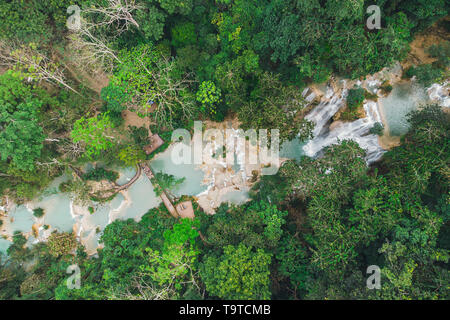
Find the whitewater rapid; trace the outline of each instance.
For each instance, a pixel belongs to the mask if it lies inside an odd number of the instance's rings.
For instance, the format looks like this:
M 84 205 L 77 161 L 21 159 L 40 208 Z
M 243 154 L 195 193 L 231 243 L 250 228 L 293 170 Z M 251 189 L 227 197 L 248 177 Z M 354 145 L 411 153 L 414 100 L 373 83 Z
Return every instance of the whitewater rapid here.
M 304 118 L 314 123 L 313 138 L 302 147 L 306 156 L 313 157 L 317 156 L 321 150 L 328 146 L 338 143 L 343 140 L 352 140 L 358 143 L 360 147 L 366 151 L 366 162 L 370 164 L 380 159 L 385 151 L 379 144 L 377 135 L 368 133 L 376 122 L 382 122 L 377 102 L 369 101 L 363 105 L 366 116 L 367 117 L 350 122 L 341 123 L 332 129 L 329 128 L 330 121 L 337 112 L 345 106 L 345 102 L 348 91 L 345 87 L 345 81 L 344 86 L 340 93 L 335 93 L 329 85 L 327 88 L 327 92 L 318 105 L 309 113 Z M 306 100 L 308 91 L 303 91 Z

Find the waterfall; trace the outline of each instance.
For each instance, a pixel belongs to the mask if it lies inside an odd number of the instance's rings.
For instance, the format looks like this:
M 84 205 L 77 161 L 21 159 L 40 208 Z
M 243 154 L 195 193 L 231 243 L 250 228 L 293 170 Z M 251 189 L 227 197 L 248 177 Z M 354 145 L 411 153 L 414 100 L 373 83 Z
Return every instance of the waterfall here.
M 319 105 L 306 115 L 305 119 L 310 121 L 314 123 L 315 125 L 313 132 L 314 137 L 319 136 L 322 131 L 325 127 L 328 122 L 341 107 L 343 105 L 343 101 L 347 90 L 344 89 L 343 93 L 341 96 L 333 94 L 333 90 L 328 86 L 327 91 L 324 99 L 319 103 Z M 304 98 L 309 101 L 308 97 Z M 312 96 L 315 93 L 311 93 Z
M 448 86 L 448 82 L 445 82 L 441 85 L 437 83 L 436 83 L 427 89 L 428 97 L 429 95 L 430 100 L 435 101 L 441 106 L 444 107 L 450 107 L 450 100 L 448 92 L 449 88 Z
M 370 164 L 379 159 L 385 151 L 381 147 L 378 142 L 378 136 L 373 134 L 369 134 L 369 131 L 377 121 L 381 123 L 381 117 L 379 113 L 377 103 L 372 101 L 367 102 L 363 106 L 367 117 L 351 122 L 343 123 L 329 131 L 326 130 L 326 126 L 329 121 L 344 104 L 344 100 L 348 91 L 344 89 L 341 96 L 333 94 L 331 88 L 328 88 L 325 102 L 324 100 L 308 114 L 305 118 L 313 122 L 315 126 L 313 133 L 315 137 L 307 143 L 303 148 L 303 150 L 307 156 L 314 157 L 324 148 L 330 145 L 335 144 L 343 140 L 352 140 L 358 143 L 360 147 L 366 151 L 366 161 Z

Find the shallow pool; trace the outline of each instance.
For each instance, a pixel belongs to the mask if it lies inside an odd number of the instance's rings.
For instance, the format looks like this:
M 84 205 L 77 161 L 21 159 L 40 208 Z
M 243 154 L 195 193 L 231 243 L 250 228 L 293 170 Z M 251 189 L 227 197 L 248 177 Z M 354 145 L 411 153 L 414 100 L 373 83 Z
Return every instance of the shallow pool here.
M 304 156 L 304 152 L 303 148 L 306 144 L 306 142 L 302 142 L 299 138 L 292 139 L 294 140 L 284 142 L 281 146 L 279 156 L 282 158 L 294 159 L 298 161 L 300 161 L 303 156 Z
M 116 181 L 117 184 L 122 185 L 128 182 L 134 177 L 136 173 L 136 169 L 133 167 L 130 167 L 126 168 L 116 168 L 112 170 L 119 172 L 119 177 Z
M 409 124 L 407 120 L 407 114 L 414 110 L 416 110 L 422 105 L 428 102 L 428 96 L 424 88 L 416 83 L 407 82 L 394 85 L 391 93 L 386 97 L 379 99 L 379 105 L 382 109 L 387 126 L 390 135 L 395 136 L 399 136 L 405 134 L 409 129 Z
M 119 214 L 116 218 L 125 220 L 131 218 L 137 221 L 139 221 L 144 214 L 148 212 L 149 209 L 157 207 L 161 203 L 161 199 L 154 193 L 153 186 L 148 178 L 143 173 L 138 180 L 129 188 L 127 192 L 129 201 L 124 208 L 121 209 Z
M 207 189 L 206 185 L 202 184 L 204 177 L 204 172 L 194 164 L 174 164 L 171 159 L 171 151 L 173 147 L 171 146 L 164 152 L 156 156 L 150 163 L 151 168 L 155 174 L 160 170 L 164 173 L 173 175 L 177 178 L 185 178 L 184 182 L 171 192 L 177 196 L 186 195 L 191 196 L 200 194 Z
M 32 226 L 35 222 L 35 219 L 33 215 L 33 211 L 25 206 L 23 205 L 19 205 L 9 212 L 7 220 L 8 220 L 8 232 L 11 236 L 17 231 L 23 232 L 27 232 L 31 231 Z
M 13 243 L 5 239 L 1 238 L 0 239 L 0 253 L 6 254 L 6 252 L 9 247 L 9 246 Z

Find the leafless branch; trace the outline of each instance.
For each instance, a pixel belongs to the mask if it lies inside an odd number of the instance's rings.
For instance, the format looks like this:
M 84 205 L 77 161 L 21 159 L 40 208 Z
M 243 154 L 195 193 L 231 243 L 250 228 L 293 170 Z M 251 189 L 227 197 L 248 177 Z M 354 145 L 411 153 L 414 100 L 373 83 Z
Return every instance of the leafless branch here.
M 120 62 L 115 52 L 108 45 L 108 39 L 101 35 L 103 32 L 98 32 L 99 28 L 106 28 L 113 31 L 114 35 L 117 36 L 126 31 L 132 26 L 139 28 L 139 24 L 135 20 L 132 15 L 133 12 L 141 8 L 141 6 L 137 5 L 134 0 L 108 0 L 108 5 L 104 7 L 88 7 L 81 10 L 81 22 L 79 30 L 69 35 L 70 47 L 75 55 L 74 59 L 78 67 L 86 71 L 90 71 L 94 73 L 100 69 L 104 69 L 105 72 L 111 72 L 115 62 Z
M 102 17 L 99 22 L 91 22 L 87 25 L 88 29 L 102 27 L 114 27 L 117 34 L 118 35 L 125 31 L 129 30 L 130 25 L 133 25 L 137 28 L 139 28 L 139 24 L 135 20 L 132 15 L 133 11 L 144 8 L 136 4 L 134 0 L 108 0 L 108 6 L 104 7 L 90 7 L 83 10 L 81 14 L 85 17 L 92 14 Z M 94 21 L 93 19 L 90 21 Z
M 13 44 L 8 46 L 5 42 L 0 42 L 0 64 L 10 67 L 22 72 L 24 75 L 28 77 L 28 81 L 36 80 L 39 81 L 44 80 L 53 83 L 60 84 L 74 92 L 79 93 L 74 89 L 68 85 L 62 68 L 38 51 L 30 46 L 23 45 L 19 46 Z
M 174 115 L 178 112 L 182 112 L 184 118 L 190 118 L 195 110 L 195 104 L 194 99 L 189 99 L 187 96 L 187 87 L 194 82 L 191 78 L 191 74 L 186 74 L 180 79 L 173 79 L 171 76 L 172 72 L 175 67 L 175 63 L 172 59 L 163 58 L 158 61 L 154 71 L 149 71 L 140 58 L 139 60 L 149 77 L 153 79 L 153 87 L 151 91 L 151 96 L 152 100 L 156 101 L 155 108 L 153 111 L 153 117 L 158 124 L 162 126 L 172 127 L 172 120 Z M 138 104 L 148 109 L 148 97 L 147 93 L 143 93 L 141 97 L 138 98 Z

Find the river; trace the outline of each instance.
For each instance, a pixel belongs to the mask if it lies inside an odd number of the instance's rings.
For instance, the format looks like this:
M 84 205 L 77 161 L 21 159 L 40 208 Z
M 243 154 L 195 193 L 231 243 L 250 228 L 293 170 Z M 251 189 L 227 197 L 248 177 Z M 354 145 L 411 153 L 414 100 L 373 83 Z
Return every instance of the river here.
M 99 246 L 99 239 L 104 228 L 114 220 L 131 218 L 137 221 L 150 209 L 156 207 L 161 203 L 161 199 L 154 194 L 152 184 L 144 174 L 128 189 L 117 194 L 114 199 L 105 204 L 93 203 L 95 210 L 92 214 L 85 208 L 75 205 L 67 194 L 56 192 L 60 183 L 71 178 L 67 176 L 57 177 L 40 198 L 19 206 L 11 206 L 0 228 L 0 252 L 5 253 L 11 243 L 10 239 L 15 231 L 20 231 L 28 238 L 27 245 L 45 240 L 54 230 L 65 232 L 74 231 L 89 253 L 94 254 Z M 323 148 L 344 139 L 352 139 L 359 143 L 367 152 L 367 162 L 371 163 L 378 160 L 384 152 L 378 142 L 378 137 L 369 133 L 370 128 L 377 122 L 383 122 L 386 134 L 397 136 L 407 133 L 408 127 L 406 120 L 407 113 L 418 108 L 431 97 L 442 105 L 448 107 L 448 99 L 443 86 L 435 85 L 427 90 L 409 82 L 400 82 L 394 85 L 391 93 L 385 97 L 380 97 L 378 102 L 368 101 L 364 104 L 366 117 L 352 122 L 345 122 L 335 126 L 331 130 L 329 125 L 336 112 L 344 106 L 348 83 L 341 80 L 342 89 L 334 91 L 330 86 L 322 85 L 316 86 L 323 91 L 321 100 L 305 118 L 315 123 L 314 138 L 306 142 L 302 142 L 297 139 L 287 142 L 281 146 L 280 157 L 299 160 L 304 155 L 312 157 L 318 156 Z M 172 145 L 165 151 L 155 156 L 149 163 L 154 172 L 161 171 L 186 180 L 173 193 L 177 196 L 185 195 L 198 197 L 200 204 L 214 202 L 215 208 L 222 202 L 241 204 L 248 200 L 249 184 L 236 182 L 227 187 L 219 196 L 213 197 L 218 177 L 194 164 L 174 165 L 171 160 Z M 227 171 L 228 177 L 222 177 L 224 181 L 237 181 L 243 175 L 245 179 L 250 179 L 244 168 L 238 165 Z M 120 174 L 117 184 L 124 184 L 134 176 L 135 168 L 115 168 Z M 363 83 L 356 83 L 376 92 L 380 82 L 371 77 Z M 304 96 L 309 102 L 313 101 L 318 91 L 304 90 Z M 33 209 L 39 207 L 45 209 L 45 215 L 40 218 L 33 217 Z M 38 227 L 37 238 L 32 231 L 33 225 Z M 48 225 L 48 229 L 43 228 Z

